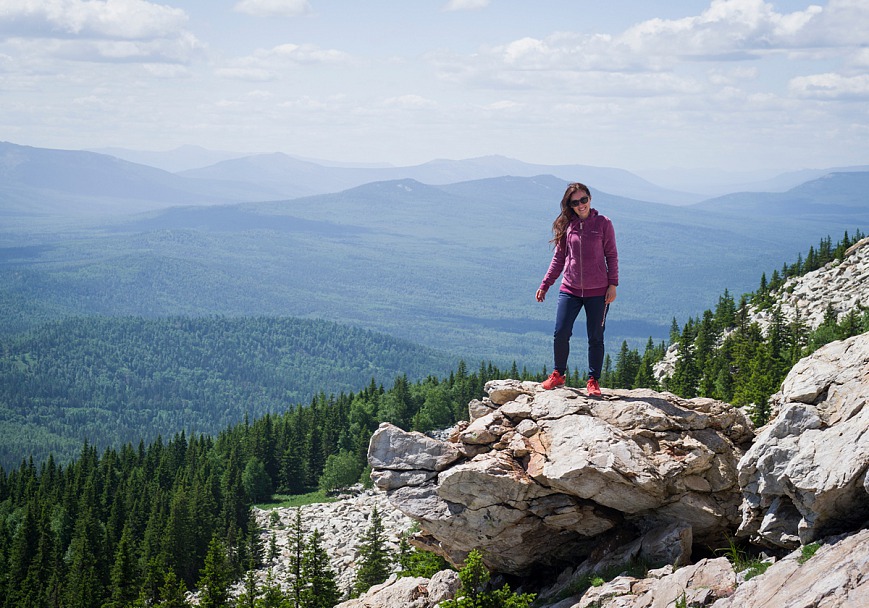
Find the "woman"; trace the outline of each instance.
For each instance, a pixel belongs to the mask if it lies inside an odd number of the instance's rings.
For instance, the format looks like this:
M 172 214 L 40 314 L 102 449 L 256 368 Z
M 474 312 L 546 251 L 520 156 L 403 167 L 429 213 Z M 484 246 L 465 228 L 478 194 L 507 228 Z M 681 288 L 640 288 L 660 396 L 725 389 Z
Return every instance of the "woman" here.
M 572 182 L 568 187 L 561 201 L 561 212 L 552 225 L 554 254 L 547 272 L 536 294 L 537 302 L 543 302 L 549 288 L 564 270 L 558 302 L 554 335 L 554 369 L 550 377 L 542 383 L 543 389 L 550 390 L 565 383 L 570 339 L 575 321 L 581 309 L 585 307 L 588 342 L 588 374 L 587 391 L 589 395 L 601 396 L 599 382 L 604 356 L 604 335 L 606 312 L 609 304 L 615 300 L 618 281 L 618 257 L 614 229 L 610 220 L 591 207 L 591 193 L 586 185 Z

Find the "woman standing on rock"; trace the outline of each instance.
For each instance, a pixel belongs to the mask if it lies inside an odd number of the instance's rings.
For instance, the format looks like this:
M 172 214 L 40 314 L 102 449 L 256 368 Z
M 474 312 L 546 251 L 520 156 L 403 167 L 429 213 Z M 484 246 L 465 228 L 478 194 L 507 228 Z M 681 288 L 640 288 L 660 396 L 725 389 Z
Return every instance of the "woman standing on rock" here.
M 598 381 L 600 377 L 604 358 L 604 335 L 606 314 L 609 304 L 616 299 L 616 287 L 618 283 L 618 257 L 614 229 L 611 221 L 591 207 L 591 193 L 586 185 L 579 183 L 570 183 L 562 199 L 560 215 L 552 222 L 554 254 L 546 274 L 536 294 L 537 302 L 543 302 L 548 290 L 560 275 L 564 272 L 559 294 L 554 335 L 554 371 L 542 385 L 544 389 L 549 390 L 564 384 L 573 325 L 581 309 L 585 307 L 588 342 L 588 395 L 601 395 Z

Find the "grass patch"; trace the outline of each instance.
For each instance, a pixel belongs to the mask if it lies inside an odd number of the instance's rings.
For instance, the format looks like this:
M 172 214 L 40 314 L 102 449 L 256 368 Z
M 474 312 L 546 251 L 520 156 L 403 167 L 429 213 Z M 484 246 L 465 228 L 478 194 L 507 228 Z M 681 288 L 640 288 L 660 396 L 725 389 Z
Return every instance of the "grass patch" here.
M 814 542 L 807 545 L 801 546 L 801 554 L 797 561 L 801 565 L 808 561 L 817 551 L 821 546 L 819 542 Z
M 589 588 L 601 586 L 617 577 L 622 575 L 640 579 L 645 578 L 649 569 L 648 564 L 642 561 L 636 561 L 632 560 L 626 564 L 614 565 L 601 569 L 582 576 L 572 582 L 569 586 L 556 596 L 555 601 L 557 602 L 567 598 L 584 594 Z
M 265 510 L 279 508 L 289 508 L 300 507 L 312 504 L 337 502 L 337 498 L 327 496 L 324 491 L 319 490 L 317 491 L 300 495 L 285 495 L 277 494 L 273 495 L 271 501 L 262 503 L 254 504 L 255 507 Z
M 762 574 L 768 569 L 771 564 L 757 557 L 750 556 L 736 545 L 733 539 L 729 539 L 729 547 L 720 551 L 724 554 L 731 563 L 736 573 L 745 572 L 744 580 L 747 581 L 754 577 Z

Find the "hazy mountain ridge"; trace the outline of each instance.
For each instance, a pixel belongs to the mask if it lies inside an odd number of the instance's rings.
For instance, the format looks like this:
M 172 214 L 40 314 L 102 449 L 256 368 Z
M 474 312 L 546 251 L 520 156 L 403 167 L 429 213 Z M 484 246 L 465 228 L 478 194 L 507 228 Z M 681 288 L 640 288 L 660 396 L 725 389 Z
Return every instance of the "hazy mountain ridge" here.
M 89 152 L 43 149 L 0 142 L 0 191 L 3 195 L 2 214 L 36 214 L 65 215 L 128 213 L 179 205 L 224 203 L 279 198 L 279 194 L 255 184 L 241 184 L 219 179 L 211 180 L 185 178 L 153 167 L 129 162 L 111 156 Z
M 20 158 L 77 159 L 87 169 L 92 162 L 100 169 L 58 179 L 46 172 L 45 185 L 67 183 L 83 206 L 90 199 L 81 192 L 105 186 L 77 182 L 116 171 L 145 196 L 149 178 L 160 183 L 219 187 L 221 182 L 204 182 L 90 153 L 43 151 L 5 144 L 4 171 L 18 182 L 22 198 L 0 203 L 11 220 L 0 244 L 0 308 L 4 313 L 3 333 L 17 332 L 39 322 L 71 314 L 173 315 L 287 315 L 345 322 L 420 342 L 476 360 L 491 357 L 508 366 L 513 359 L 535 368 L 550 359 L 551 303 L 537 304 L 532 296 L 549 262 L 551 226 L 567 181 L 551 174 L 492 177 L 437 185 L 410 178 L 365 183 L 340 192 L 291 199 L 195 207 L 181 190 L 170 188 L 159 210 L 97 221 L 53 213 L 19 212 L 28 195 L 39 201 L 42 191 L 22 178 Z M 805 252 L 805 244 L 869 225 L 866 173 L 838 173 L 804 184 L 787 193 L 735 194 L 697 205 L 677 206 L 643 201 L 607 191 L 590 180 L 596 208 L 614 221 L 620 251 L 622 280 L 607 336 L 610 353 L 624 340 L 638 347 L 650 336 L 665 339 L 672 318 L 682 319 L 710 306 L 725 289 L 736 295 L 755 289 L 760 275 Z M 492 157 L 477 160 L 501 171 L 514 168 L 511 159 Z M 461 161 L 432 161 L 437 171 L 468 169 Z M 99 200 L 118 207 L 118 200 L 106 195 Z M 170 202 L 175 195 L 186 201 L 183 206 Z M 321 171 L 315 162 L 303 165 Z
M 287 315 L 348 323 L 419 342 L 474 360 L 492 358 L 505 366 L 514 360 L 535 370 L 550 360 L 552 305 L 533 302 L 533 294 L 551 258 L 551 223 L 566 182 L 544 174 L 533 178 L 503 177 L 435 186 L 408 179 L 370 183 L 341 192 L 282 201 L 169 209 L 71 230 L 59 229 L 43 235 L 7 235 L 7 247 L 0 251 L 0 306 L 5 314 L 3 332 L 19 331 L 35 318 L 45 319 L 70 314 L 172 315 Z M 756 288 L 760 274 L 803 252 L 807 243 L 869 224 L 869 209 L 856 203 L 847 214 L 824 214 L 825 201 L 814 201 L 811 216 L 788 213 L 747 219 L 744 212 L 644 203 L 595 190 L 594 205 L 615 222 L 621 261 L 619 299 L 611 309 L 608 348 L 614 353 L 623 340 L 637 347 L 651 337 L 666 339 L 670 322 L 709 308 L 726 288 L 736 295 Z M 853 200 L 862 200 L 861 184 L 854 182 Z M 574 365 L 585 366 L 580 355 Z
M 460 160 L 437 159 L 420 165 L 403 167 L 383 166 L 362 167 L 302 159 L 282 153 L 244 155 L 206 150 L 192 146 L 161 153 L 112 149 L 119 157 L 96 152 L 45 149 L 2 142 L 0 146 L 0 175 L 3 179 L 4 204 L 0 213 L 24 215 L 37 213 L 66 214 L 121 212 L 134 212 L 177 205 L 213 204 L 293 198 L 344 191 L 367 183 L 409 179 L 432 185 L 445 185 L 491 178 L 551 175 L 566 181 L 581 180 L 597 191 L 634 199 L 676 205 L 703 204 L 704 195 L 663 188 L 623 169 L 579 165 L 548 165 L 529 163 L 497 155 Z M 773 190 L 784 182 L 792 186 L 835 172 L 858 171 L 860 167 L 824 170 L 806 170 L 783 175 L 766 182 Z M 163 168 L 210 162 L 216 162 L 171 173 Z

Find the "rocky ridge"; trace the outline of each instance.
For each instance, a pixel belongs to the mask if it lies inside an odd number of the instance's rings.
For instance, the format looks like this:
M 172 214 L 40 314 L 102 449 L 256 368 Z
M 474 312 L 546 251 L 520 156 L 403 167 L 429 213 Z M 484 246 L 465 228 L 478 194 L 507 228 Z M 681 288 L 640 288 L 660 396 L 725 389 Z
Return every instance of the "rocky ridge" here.
M 687 606 L 734 607 L 869 606 L 869 407 L 869 333 L 825 346 L 793 368 L 776 396 L 779 415 L 754 438 L 739 410 L 707 399 L 681 400 L 669 394 L 646 391 L 606 391 L 603 399 L 592 399 L 573 389 L 540 390 L 536 384 L 502 381 L 486 384 L 489 398 L 469 404 L 471 422 L 458 428 L 447 443 L 382 425 L 370 444 L 371 476 L 393 504 L 422 526 L 416 542 L 457 562 L 472 548 L 482 548 L 492 569 L 523 574 L 524 590 L 538 592 L 540 605 L 552 608 L 635 608 Z M 775 564 L 747 583 L 725 557 L 693 557 L 721 535 L 738 534 L 768 548 Z M 402 605 L 388 602 L 378 588 L 360 605 L 383 608 Z M 593 576 L 626 570 L 604 584 L 584 590 L 581 583 Z M 641 576 L 631 576 L 627 565 L 639 561 L 658 567 Z M 818 544 L 817 554 L 806 561 L 803 552 L 810 541 Z M 429 607 L 423 595 L 415 606 Z M 740 503 L 738 516 L 732 511 L 734 500 Z
M 869 305 L 869 236 L 849 247 L 842 260 L 835 260 L 816 270 L 801 276 L 788 278 L 779 291 L 772 294 L 778 303 L 783 317 L 788 322 L 795 320 L 798 316 L 809 329 L 814 330 L 822 323 L 828 307 L 832 308 L 839 320 L 860 305 Z M 673 344 L 668 349 L 663 359 L 653 367 L 654 378 L 660 382 L 673 374 L 678 356 L 678 344 Z M 765 333 L 772 321 L 772 311 L 752 308 L 749 317 L 750 322 L 756 322 Z
M 748 430 L 737 411 L 709 400 L 681 400 L 665 393 L 605 390 L 604 398 L 593 401 L 575 389 L 545 392 L 530 384 L 508 381 L 488 384 L 489 398 L 469 404 L 473 421 L 456 428 L 450 442 L 384 428 L 378 441 L 389 438 L 394 452 L 403 451 L 407 459 L 395 457 L 392 469 L 375 468 L 375 478 L 392 488 L 344 496 L 339 502 L 302 507 L 304 530 L 320 529 L 342 589 L 348 588 L 355 574 L 359 541 L 375 504 L 381 512 L 393 548 L 424 507 L 405 515 L 395 508 L 396 493 L 406 481 L 435 487 L 425 500 L 435 508 L 441 500 L 467 522 L 473 510 L 465 505 L 494 498 L 500 491 L 512 511 L 542 491 L 527 488 L 540 483 L 521 468 L 532 461 L 518 446 L 536 416 L 541 440 L 564 416 L 597 417 L 587 427 L 611 426 L 607 441 L 591 441 L 569 487 L 585 487 L 578 478 L 604 476 L 623 496 L 643 495 L 642 481 L 625 483 L 640 462 L 645 475 L 663 474 L 668 491 L 659 517 L 655 508 L 624 510 L 620 524 L 597 535 L 590 545 L 572 542 L 573 558 L 559 544 L 566 535 L 542 532 L 556 561 L 531 537 L 528 549 L 542 554 L 539 564 L 526 567 L 517 590 L 538 593 L 540 608 L 672 608 L 678 605 L 726 608 L 869 607 L 869 420 L 869 333 L 823 347 L 796 365 L 774 397 L 780 414 L 747 445 L 742 438 Z M 709 491 L 700 478 L 732 480 L 715 503 L 723 511 L 721 531 L 739 535 L 768 548 L 770 568 L 748 582 L 719 551 L 709 554 L 682 513 L 692 513 L 699 489 Z M 339 608 L 434 608 L 459 587 L 455 572 L 444 571 L 432 579 L 393 577 Z M 485 539 L 490 553 L 513 532 L 493 533 L 497 526 L 470 533 L 441 520 L 435 527 L 439 541 L 421 520 L 422 532 L 415 542 L 457 558 Z M 273 531 L 282 556 L 270 564 L 280 580 L 286 581 L 287 532 L 296 510 L 280 509 L 274 517 L 270 511 L 256 511 L 265 548 Z M 544 526 L 562 526 L 574 520 L 574 531 L 587 525 L 579 520 L 595 512 L 595 496 L 602 501 L 612 492 L 598 492 L 593 496 L 573 500 L 572 507 L 552 510 L 552 497 L 537 505 Z M 464 465 L 472 470 L 467 478 L 454 472 L 443 476 L 460 502 L 450 505 L 436 490 L 441 474 Z M 714 434 L 734 452 L 725 458 L 692 436 L 697 433 L 709 440 Z M 510 541 L 504 545 L 511 554 L 488 563 L 531 563 L 515 554 L 527 549 Z M 516 458 L 522 474 L 493 453 L 505 450 Z M 641 574 L 632 573 L 630 564 L 640 561 L 659 566 Z M 806 541 L 818 546 L 817 554 L 805 561 Z M 661 454 L 646 454 L 654 436 Z M 598 575 L 608 581 L 588 588 L 588 581 Z M 519 423 L 507 430 L 508 413 Z M 481 461 L 494 464 L 490 471 L 480 467 Z M 495 412 L 506 409 L 503 421 Z M 685 499 L 689 508 L 676 507 Z
M 368 456 L 374 482 L 397 508 L 420 524 L 426 533 L 415 541 L 459 564 L 472 547 L 482 550 L 487 567 L 500 572 L 522 574 L 541 565 L 556 566 L 588 554 L 601 542 L 627 529 L 657 533 L 673 524 L 688 525 L 693 541 L 720 546 L 727 530 L 738 524 L 741 500 L 735 467 L 752 435 L 751 424 L 742 412 L 712 399 L 683 400 L 671 394 L 642 390 L 609 390 L 604 398 L 591 398 L 575 388 L 542 389 L 539 383 L 506 380 L 487 383 L 488 398 L 470 403 L 470 424 L 460 425 L 446 443 L 384 423 L 372 437 Z

